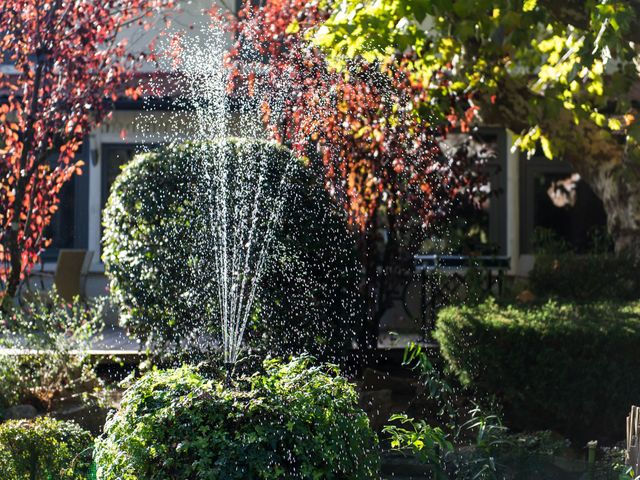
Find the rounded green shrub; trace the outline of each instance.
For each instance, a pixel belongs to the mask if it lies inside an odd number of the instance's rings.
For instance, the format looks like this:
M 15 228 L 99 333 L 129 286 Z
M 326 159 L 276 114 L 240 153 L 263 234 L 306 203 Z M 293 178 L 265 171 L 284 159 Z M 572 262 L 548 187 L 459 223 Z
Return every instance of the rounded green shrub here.
M 253 319 L 260 319 L 249 326 L 249 335 L 275 354 L 306 350 L 318 354 L 327 353 L 349 341 L 359 307 L 357 292 L 358 265 L 354 254 L 355 242 L 348 232 L 345 217 L 333 203 L 317 175 L 286 149 L 276 144 L 257 140 L 228 139 L 204 144 L 192 143 L 166 146 L 154 152 L 138 155 L 125 168 L 114 184 L 104 212 L 104 233 L 103 256 L 112 294 L 121 310 L 121 322 L 143 340 L 151 339 L 167 343 L 177 341 L 192 333 L 204 318 L 215 332 L 217 307 L 211 293 L 216 279 L 212 267 L 214 251 L 207 245 L 208 221 L 216 192 L 211 184 L 206 184 L 207 167 L 202 154 L 225 156 L 228 165 L 268 160 L 269 167 L 264 196 L 270 197 L 281 194 L 278 186 L 286 174 L 286 184 L 282 218 L 265 269 Z
M 367 416 L 357 405 L 357 394 L 350 383 L 338 375 L 335 367 L 315 366 L 309 357 L 301 357 L 286 363 L 266 361 L 263 372 L 239 379 L 233 389 L 225 389 L 220 382 L 208 380 L 191 367 L 149 373 L 136 382 L 124 395 L 119 411 L 111 416 L 106 423 L 104 436 L 96 442 L 97 479 L 102 480 L 157 480 L 170 478 L 174 480 L 293 479 L 375 479 L 378 467 L 377 439 L 370 427 Z
M 86 480 L 90 474 L 93 442 L 91 435 L 73 422 L 56 420 L 46 417 L 33 420 L 12 420 L 0 424 L 0 471 L 4 480 Z
M 569 437 L 582 440 L 595 438 L 612 439 L 623 435 L 629 407 L 640 399 L 640 356 L 637 351 L 640 340 L 640 302 L 575 304 L 551 301 L 540 305 L 500 305 L 492 299 L 480 305 L 449 307 L 440 312 L 435 333 L 442 354 L 451 369 L 464 384 L 471 387 L 482 396 L 496 396 L 502 403 L 509 423 L 517 428 L 529 430 L 552 429 Z

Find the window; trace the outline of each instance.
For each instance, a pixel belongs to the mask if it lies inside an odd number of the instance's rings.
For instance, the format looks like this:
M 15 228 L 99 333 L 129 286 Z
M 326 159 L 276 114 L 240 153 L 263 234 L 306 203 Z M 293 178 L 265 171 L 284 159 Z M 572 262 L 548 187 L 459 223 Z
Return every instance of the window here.
M 89 207 L 88 203 L 89 193 L 89 178 L 88 167 L 85 167 L 82 175 L 74 175 L 69 181 L 65 183 L 60 191 L 58 209 L 53 216 L 49 225 L 43 233 L 46 237 L 52 240 L 51 245 L 43 252 L 42 259 L 46 261 L 56 261 L 60 249 L 75 248 L 86 248 L 88 231 L 87 227 Z M 88 165 L 88 144 L 84 143 L 79 153 L 80 158 Z M 52 165 L 58 160 L 52 155 L 51 161 Z
M 47 259 L 56 259 L 59 249 L 75 248 L 76 244 L 75 240 L 76 236 L 75 213 L 76 185 L 77 177 L 74 175 L 62 188 L 59 197 L 59 202 L 58 209 L 54 215 L 48 227 L 45 229 L 44 236 L 51 239 L 53 241 L 44 256 Z
M 149 148 L 141 144 L 103 144 L 101 157 L 102 169 L 101 207 L 104 208 L 110 192 L 111 187 L 117 177 L 121 171 L 122 167 L 132 159 L 136 154 Z
M 552 233 L 567 244 L 578 253 L 587 251 L 591 247 L 593 233 L 606 230 L 606 215 L 602 203 L 589 186 L 566 162 L 536 157 L 530 160 L 522 159 L 521 178 L 521 253 L 534 253 L 534 240 L 537 232 L 543 229 Z

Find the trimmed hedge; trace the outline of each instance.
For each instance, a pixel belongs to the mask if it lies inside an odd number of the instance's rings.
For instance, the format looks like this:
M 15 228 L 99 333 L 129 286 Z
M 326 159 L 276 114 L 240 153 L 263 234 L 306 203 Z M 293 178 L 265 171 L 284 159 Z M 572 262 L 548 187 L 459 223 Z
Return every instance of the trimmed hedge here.
M 208 222 L 213 193 L 211 185 L 205 185 L 206 156 L 217 155 L 229 156 L 230 182 L 237 177 L 234 165 L 242 164 L 255 169 L 265 158 L 269 167 L 266 175 L 255 173 L 255 182 L 264 188 L 265 202 L 275 195 L 281 195 L 277 188 L 286 169 L 288 177 L 282 223 L 272 246 L 273 254 L 267 262 L 256 307 L 248 334 L 274 354 L 308 351 L 319 355 L 330 354 L 349 342 L 360 308 L 357 291 L 359 270 L 354 239 L 348 231 L 345 216 L 334 204 L 317 176 L 287 149 L 274 143 L 257 140 L 227 139 L 208 143 L 190 143 L 166 146 L 154 152 L 138 155 L 126 166 L 113 185 L 104 213 L 104 233 L 103 258 L 113 297 L 121 309 L 121 322 L 138 337 L 171 344 L 202 330 L 203 320 L 215 334 L 217 305 L 211 294 L 215 289 L 213 248 L 207 242 Z
M 600 254 L 579 255 L 571 253 L 564 253 L 559 255 L 545 254 L 536 255 L 534 267 L 530 273 L 529 278 L 533 291 L 538 295 L 546 297 L 556 297 L 566 300 L 584 302 L 620 300 L 624 301 L 640 299 L 640 264 L 635 260 L 624 255 Z
M 157 480 L 170 478 L 175 480 L 292 479 L 376 479 L 378 467 L 377 439 L 370 427 L 368 417 L 357 405 L 357 395 L 351 384 L 338 375 L 336 368 L 315 366 L 307 356 L 284 364 L 274 361 L 265 362 L 265 372 L 239 380 L 234 389 L 225 389 L 220 382 L 208 380 L 191 367 L 151 372 L 140 379 L 125 393 L 119 411 L 110 417 L 105 426 L 105 435 L 96 444 L 97 479 L 102 480 Z
M 4 480 L 86 480 L 90 474 L 93 440 L 89 433 L 71 421 L 60 421 L 45 417 L 34 420 L 13 420 L 0 424 L 0 471 Z
M 448 365 L 464 385 L 471 386 L 482 396 L 496 395 L 501 400 L 508 418 L 516 428 L 537 429 L 551 428 L 570 437 L 585 438 L 599 436 L 609 438 L 622 435 L 630 406 L 640 400 L 640 302 L 627 303 L 563 304 L 551 301 L 542 305 L 520 306 L 511 305 L 501 306 L 492 299 L 476 306 L 449 307 L 440 311 L 435 334 Z

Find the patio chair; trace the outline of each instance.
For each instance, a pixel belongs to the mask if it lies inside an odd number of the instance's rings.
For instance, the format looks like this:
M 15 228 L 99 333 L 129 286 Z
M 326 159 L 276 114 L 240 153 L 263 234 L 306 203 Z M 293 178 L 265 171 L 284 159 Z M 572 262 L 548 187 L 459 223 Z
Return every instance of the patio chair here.
M 61 249 L 59 252 L 55 272 L 53 273 L 41 271 L 39 272 L 32 272 L 30 276 L 36 276 L 42 279 L 48 277 L 52 279 L 58 294 L 67 302 L 71 302 L 74 297 L 78 296 L 82 299 L 86 299 L 86 291 L 85 291 L 87 275 L 93 256 L 93 251 L 80 249 Z

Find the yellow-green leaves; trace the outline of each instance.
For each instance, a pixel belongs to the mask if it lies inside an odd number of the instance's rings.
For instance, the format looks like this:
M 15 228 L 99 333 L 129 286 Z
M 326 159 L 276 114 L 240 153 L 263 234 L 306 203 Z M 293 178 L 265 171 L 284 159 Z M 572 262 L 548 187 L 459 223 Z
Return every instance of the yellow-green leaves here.
M 423 462 L 430 465 L 434 470 L 435 478 L 442 478 L 444 463 L 447 454 L 453 451 L 453 446 L 445 432 L 439 427 L 434 427 L 428 424 L 423 420 L 416 420 L 404 414 L 393 414 L 389 420 L 390 424 L 383 428 L 383 432 L 389 435 L 390 442 L 392 449 L 404 453 L 411 453 Z
M 601 113 L 596 110 L 591 112 L 590 115 L 591 120 L 593 120 L 598 126 L 603 127 L 607 124 L 607 119 L 605 115 Z
M 490 98 L 507 77 L 514 84 L 527 86 L 532 114 L 528 120 L 531 124 L 521 138 L 521 147 L 529 153 L 540 147 L 547 157 L 552 157 L 558 147 L 554 132 L 532 135 L 542 115 L 558 117 L 559 109 L 567 110 L 571 114 L 560 116 L 570 124 L 559 128 L 570 128 L 581 121 L 592 121 L 604 129 L 617 132 L 627 127 L 612 119 L 629 112 L 628 90 L 639 78 L 632 60 L 638 56 L 625 36 L 638 21 L 628 2 L 620 0 L 596 0 L 584 3 L 584 17 L 581 22 L 561 22 L 545 1 L 524 0 L 520 2 L 476 0 L 334 0 L 333 13 L 325 25 L 316 32 L 314 42 L 329 53 L 329 57 L 360 56 L 368 60 L 392 62 L 400 52 L 413 51 L 413 58 L 405 64 L 436 99 L 448 94 L 453 97 L 472 92 L 483 98 Z M 432 79 L 443 74 L 450 82 L 444 91 Z M 437 100 L 431 106 L 436 116 L 447 115 Z M 605 105 L 615 105 L 615 112 L 603 114 Z
M 294 19 L 292 23 L 290 23 L 286 30 L 286 33 L 289 34 L 294 34 L 300 31 L 300 26 L 298 22 Z
M 545 157 L 549 159 L 553 159 L 557 152 L 555 147 L 547 135 L 543 134 L 541 127 L 537 125 L 522 134 L 515 140 L 514 147 L 519 149 L 527 154 L 528 158 L 532 156 L 536 153 L 539 144 Z
M 443 61 L 448 62 L 453 61 L 454 57 L 460 50 L 460 46 L 453 37 L 445 37 L 440 40 L 438 47 L 438 51 Z
M 610 118 L 608 121 L 608 128 L 611 130 L 616 131 L 621 129 L 622 128 L 622 124 L 620 120 L 616 118 Z
M 540 143 L 544 154 L 546 158 L 551 159 L 554 157 L 553 149 L 549 140 L 546 136 L 542 135 L 540 135 Z

